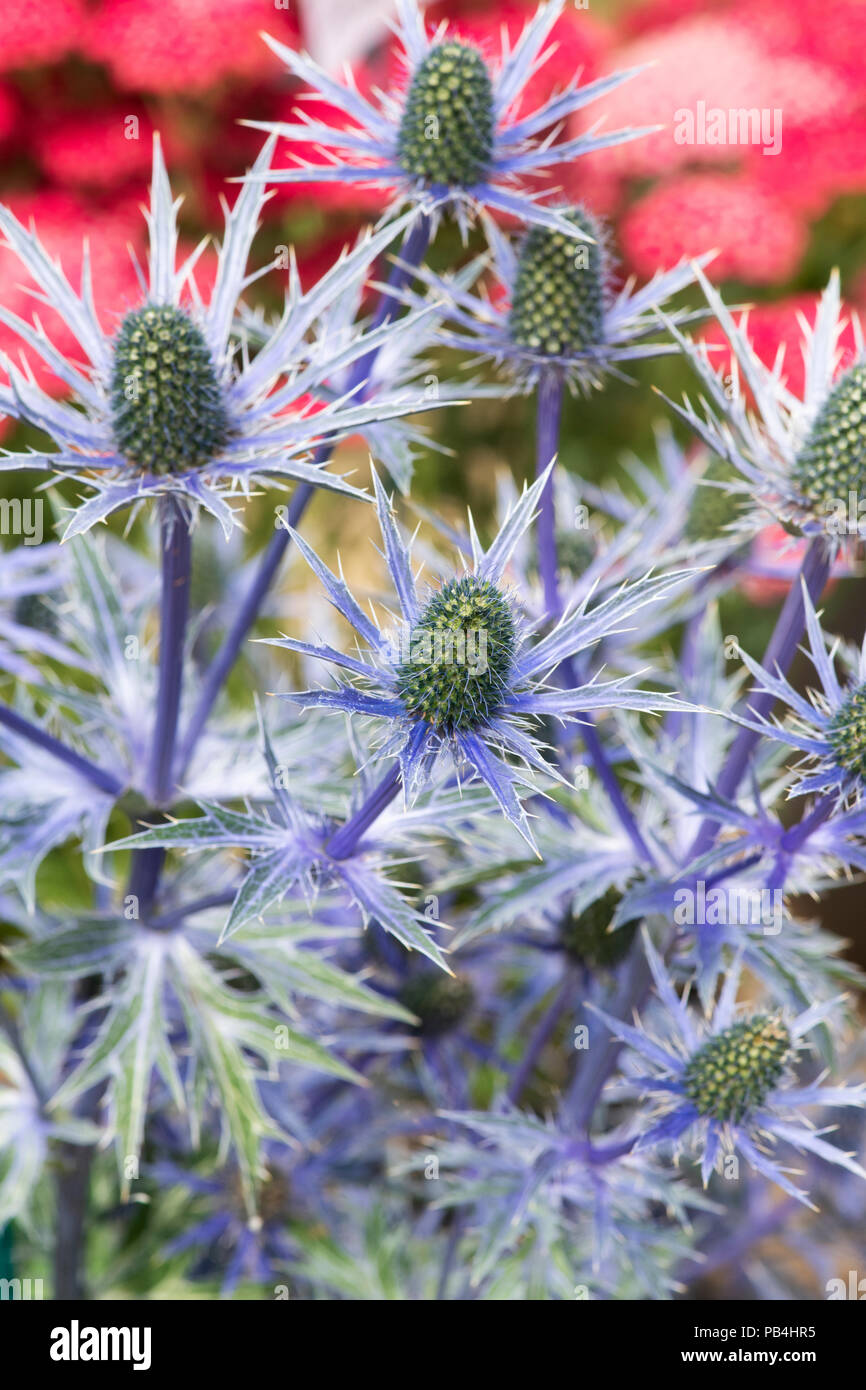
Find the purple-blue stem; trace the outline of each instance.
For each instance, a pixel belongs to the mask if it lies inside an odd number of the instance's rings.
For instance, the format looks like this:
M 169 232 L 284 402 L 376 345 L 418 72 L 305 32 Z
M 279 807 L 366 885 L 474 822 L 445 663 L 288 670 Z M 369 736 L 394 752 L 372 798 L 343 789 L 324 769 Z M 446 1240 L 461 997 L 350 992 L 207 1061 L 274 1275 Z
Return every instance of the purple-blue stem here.
M 159 677 L 156 712 L 153 729 L 148 782 L 151 800 L 156 807 L 170 800 L 174 790 L 173 768 L 182 688 L 185 641 L 188 615 L 191 571 L 191 539 L 188 518 L 178 502 L 170 495 L 162 499 L 161 516 L 162 585 L 161 589 Z M 139 920 L 146 917 L 155 898 L 165 857 L 165 849 L 159 848 L 133 852 L 127 894 L 137 900 Z
M 561 601 L 558 584 L 558 567 L 556 539 L 554 471 L 549 475 L 541 497 L 537 522 L 538 564 L 543 588 L 545 608 L 549 619 L 555 622 L 561 614 Z M 540 476 L 558 453 L 561 424 L 564 384 L 560 373 L 551 369 L 542 373 L 538 384 L 536 398 L 536 475 Z
M 519 1100 L 522 1092 L 570 999 L 574 996 L 576 982 L 573 969 L 567 968 L 565 975 L 553 998 L 541 1017 L 521 1059 L 509 1083 L 506 1093 L 509 1101 L 516 1104 Z
M 557 548 L 555 526 L 555 469 L 549 476 L 540 501 L 537 527 L 538 565 L 543 587 L 545 608 L 549 618 L 556 622 L 563 611 L 559 588 Z M 586 711 L 581 718 L 581 736 L 592 763 L 623 826 L 642 860 L 649 864 L 654 864 L 654 856 L 642 835 L 606 755 L 592 715 Z M 541 374 L 537 392 L 536 435 L 536 476 L 540 476 L 558 452 L 564 389 L 564 382 L 561 373 L 551 370 Z M 566 686 L 573 688 L 581 683 L 574 663 L 568 658 L 559 667 Z
M 396 317 L 405 305 L 402 293 L 414 277 L 414 268 L 420 265 L 429 247 L 432 233 L 432 222 L 428 216 L 421 214 L 406 235 L 400 252 L 399 261 L 392 266 L 387 282 L 387 288 L 381 293 L 369 329 L 375 330 Z M 355 362 L 350 378 L 350 389 L 369 379 L 380 349 L 375 348 Z
M 186 770 L 211 711 L 249 633 L 265 598 L 273 583 L 290 541 L 290 533 L 281 525 L 270 540 L 254 577 L 233 622 L 205 675 L 202 688 L 185 732 L 177 761 L 177 778 L 181 778 Z M 315 490 L 312 484 L 302 483 L 296 487 L 288 507 L 287 522 L 293 529 L 297 527 Z M 315 456 L 316 463 L 326 463 L 333 446 L 320 446 Z
M 150 763 L 149 785 L 151 798 L 157 806 L 169 801 L 174 789 L 173 768 L 183 676 L 184 651 L 189 605 L 191 565 L 191 539 L 188 519 L 178 502 L 169 496 L 163 499 L 161 511 L 162 579 L 160 618 L 159 684 Z
M 0 705 L 0 723 L 49 753 L 81 774 L 100 790 L 112 796 L 119 796 L 123 791 L 123 784 L 111 774 L 105 771 L 11 709 Z
M 778 669 L 784 676 L 789 668 L 805 629 L 805 615 L 801 582 L 802 578 L 813 604 L 818 602 L 829 575 L 831 557 L 824 538 L 818 537 L 810 542 L 800 570 L 790 589 L 762 661 L 764 668 L 774 675 Z M 746 771 L 749 759 L 760 737 L 757 729 L 741 728 L 734 739 L 717 782 L 717 791 L 721 797 L 730 799 L 734 796 Z M 719 824 L 709 816 L 703 821 L 690 852 L 690 858 L 698 858 L 711 847 Z M 752 717 L 759 719 L 768 715 L 775 701 L 774 695 L 764 692 L 747 696 L 745 703 Z
M 399 765 L 395 765 L 384 777 L 358 810 L 331 838 L 325 846 L 327 854 L 333 859 L 340 860 L 349 858 L 368 829 L 393 800 L 400 790 L 401 780 Z

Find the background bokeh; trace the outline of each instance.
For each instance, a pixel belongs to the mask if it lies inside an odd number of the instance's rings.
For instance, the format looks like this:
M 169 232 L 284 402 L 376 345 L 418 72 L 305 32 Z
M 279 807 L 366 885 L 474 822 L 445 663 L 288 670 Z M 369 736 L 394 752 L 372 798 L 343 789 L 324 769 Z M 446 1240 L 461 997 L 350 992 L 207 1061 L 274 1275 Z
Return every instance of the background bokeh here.
M 866 305 L 866 81 L 862 60 L 863 0 L 593 0 L 568 6 L 556 27 L 556 50 L 534 80 L 541 96 L 582 70 L 587 80 L 617 68 L 652 63 L 604 104 L 606 125 L 660 125 L 651 137 L 576 162 L 562 174 L 563 192 L 609 218 L 620 274 L 644 277 L 684 256 L 718 249 L 712 273 L 730 301 L 751 305 L 752 332 L 766 362 L 787 346 L 787 378 L 796 387 L 801 378 L 798 317 L 810 314 L 833 265 L 841 269 L 843 294 L 853 309 Z M 184 195 L 183 232 L 189 246 L 221 225 L 220 200 L 255 155 L 261 136 L 240 121 L 289 118 L 302 94 L 258 35 L 263 29 L 288 44 L 303 44 L 334 73 L 349 61 L 363 90 L 392 83 L 396 69 L 385 0 L 56 0 L 5 0 L 0 12 L 0 196 L 23 220 L 34 219 L 45 243 L 74 280 L 81 266 L 83 237 L 90 243 L 97 307 L 109 332 L 138 295 L 134 259 L 145 254 L 145 225 L 139 209 L 148 182 L 152 131 L 161 131 L 174 187 Z M 521 402 L 488 401 L 437 416 L 435 429 L 450 451 L 420 460 L 414 495 L 448 514 L 470 503 L 483 519 L 492 501 L 496 469 L 506 467 L 521 477 L 532 469 L 532 412 Z M 650 389 L 653 382 L 674 397 L 692 384 L 682 364 L 674 359 L 638 364 L 636 387 L 614 382 L 601 395 L 567 404 L 563 458 L 575 473 L 598 480 L 619 478 L 625 450 L 653 459 L 652 425 L 664 409 Z M 263 261 L 281 244 L 296 246 L 304 281 L 310 283 L 382 206 L 382 193 L 339 185 L 282 187 L 270 200 L 260 238 Z M 677 144 L 672 135 L 677 110 L 711 107 L 781 111 L 782 149 L 774 157 L 753 146 Z M 447 0 L 430 7 L 495 56 L 502 30 L 516 34 L 535 0 Z M 370 556 L 368 521 L 332 498 L 317 497 L 308 522 L 323 544 L 340 547 L 349 571 L 362 574 Z M 778 590 L 753 586 L 725 600 L 724 628 L 756 651 L 771 627 Z M 833 895 L 822 911 L 835 929 L 856 939 L 855 953 L 866 960 L 861 891 L 856 886 Z M 859 642 L 863 626 L 859 580 L 840 580 L 828 600 L 829 623 Z M 14 256 L 0 249 L 0 303 L 25 317 L 37 312 Z M 72 866 L 52 859 L 44 870 L 48 895 L 76 893 Z M 442 267 L 469 253 L 447 230 L 433 253 Z M 18 447 L 36 439 L 0 417 L 0 442 Z M 3 474 L 5 490 L 27 493 L 40 479 Z M 266 304 L 278 306 L 281 286 L 265 280 L 255 290 Z M 39 312 L 47 331 L 74 351 L 48 310 Z M 248 545 L 255 546 L 271 521 L 265 510 L 251 528 Z M 363 449 L 349 440 L 342 462 L 364 467 Z M 0 326 L 0 349 L 16 351 L 11 333 Z M 302 580 L 292 571 L 287 579 L 287 604 Z M 205 254 L 200 279 L 206 284 L 212 263 Z

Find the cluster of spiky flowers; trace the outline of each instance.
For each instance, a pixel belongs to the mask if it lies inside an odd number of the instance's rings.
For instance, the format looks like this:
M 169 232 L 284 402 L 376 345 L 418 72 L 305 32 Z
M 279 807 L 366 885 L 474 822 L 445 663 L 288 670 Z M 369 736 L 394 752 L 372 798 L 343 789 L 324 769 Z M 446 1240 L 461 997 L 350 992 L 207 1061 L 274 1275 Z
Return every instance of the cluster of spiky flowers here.
M 804 589 L 803 597 L 811 663 L 821 686 L 802 695 L 780 672 L 772 673 L 743 652 L 743 660 L 756 681 L 756 690 L 776 697 L 788 718 L 748 720 L 768 738 L 798 750 L 803 756 L 789 795 L 819 794 L 831 799 L 826 804 L 827 815 L 834 799 L 849 798 L 861 802 L 866 774 L 866 647 L 854 654 L 835 640 L 828 653 L 827 642 L 809 593 Z M 837 658 L 846 667 L 846 679 L 840 680 L 836 668 Z
M 77 292 L 31 232 L 0 210 L 5 240 L 87 358 L 69 361 L 38 326 L 0 308 L 0 321 L 66 385 L 67 398 L 49 396 L 25 366 L 6 361 L 0 404 L 54 443 L 4 458 L 6 468 L 33 467 L 87 492 L 58 545 L 7 553 L 0 564 L 0 668 L 18 682 L 0 717 L 0 1223 L 15 1220 L 15 1260 L 42 1259 L 57 1227 L 58 1296 L 81 1297 L 84 1273 L 102 1296 L 126 1295 L 138 1250 L 132 1291 L 157 1298 L 193 1280 L 209 1295 L 342 1299 L 651 1299 L 681 1296 L 713 1262 L 750 1269 L 756 1240 L 812 1200 L 833 1214 L 865 1210 L 863 1053 L 849 1047 L 861 977 L 836 936 L 795 915 L 797 903 L 866 868 L 866 666 L 819 625 L 833 495 L 862 489 L 863 365 L 836 362 L 840 309 L 833 280 L 807 338 L 803 400 L 766 368 L 695 263 L 615 289 L 607 233 L 591 209 L 521 188 L 520 180 L 637 133 L 565 133 L 564 123 L 626 74 L 568 88 L 533 110 L 526 96 L 564 3 L 545 3 L 497 60 L 443 27 L 429 34 L 414 0 L 398 0 L 406 88 L 365 97 L 275 44 L 291 71 L 347 118 L 338 131 L 314 120 L 274 129 L 229 213 L 209 294 L 196 286 L 197 250 L 179 260 L 177 214 L 157 141 L 149 206 L 150 260 L 138 297 L 116 305 L 110 332 L 97 320 L 87 266 Z M 414 413 L 432 405 L 532 394 L 536 405 L 536 479 L 497 478 L 498 514 L 461 529 L 426 511 L 410 540 L 412 461 L 434 442 Z M 687 451 L 659 426 L 656 461 L 628 460 L 620 486 L 591 484 L 557 464 L 569 388 L 607 390 L 631 362 L 680 351 L 705 378 L 708 407 L 679 412 L 709 450 Z M 384 185 L 383 222 L 303 294 L 291 256 L 281 317 L 244 302 L 259 273 L 247 267 L 268 184 L 317 178 Z M 800 573 L 778 562 L 788 592 L 764 655 L 742 653 L 725 637 L 715 602 L 755 577 L 755 522 L 768 509 L 789 527 Z M 305 530 L 306 504 L 324 486 L 377 522 L 376 587 L 352 583 Z M 697 310 L 665 306 L 697 277 L 741 367 L 726 381 L 682 331 Z M 438 276 L 423 261 L 446 210 L 464 231 L 477 211 L 492 254 Z M 242 537 L 234 504 L 272 485 L 291 492 L 261 553 Z M 371 494 L 326 470 L 336 442 L 360 431 L 373 455 Z M 319 143 L 329 164 L 275 169 L 278 135 Z M 101 1241 L 123 1257 L 84 1271 L 81 1235 L 99 1207 Z M 314 576 L 298 603 L 275 583 L 290 546 Z M 820 688 L 803 693 L 787 674 L 805 631 Z M 455 348 L 479 375 L 462 390 L 445 376 Z M 384 286 L 373 267 L 403 241 Z M 513 243 L 489 213 L 521 222 Z M 116 533 L 130 508 L 142 522 L 124 538 Z M 808 1228 L 819 1270 L 824 1226 Z M 696 1157 L 707 1193 L 678 1158 Z

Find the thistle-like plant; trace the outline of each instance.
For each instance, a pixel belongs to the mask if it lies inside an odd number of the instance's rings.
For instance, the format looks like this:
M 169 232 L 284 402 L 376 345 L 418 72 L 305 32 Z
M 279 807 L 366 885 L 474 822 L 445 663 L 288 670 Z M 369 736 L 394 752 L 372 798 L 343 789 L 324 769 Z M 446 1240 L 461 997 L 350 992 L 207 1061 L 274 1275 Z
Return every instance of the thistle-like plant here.
M 785 1145 L 839 1165 L 866 1179 L 866 1171 L 851 1156 L 826 1141 L 797 1114 L 801 1108 L 863 1106 L 863 1086 L 796 1085 L 792 1080 L 793 1066 L 808 1034 L 834 1011 L 835 999 L 811 1007 L 796 1017 L 786 1017 L 783 1011 L 738 1013 L 736 1006 L 741 969 L 739 959 L 733 961 L 712 1016 L 703 1030 L 691 1016 L 686 1000 L 676 994 L 662 959 L 647 936 L 644 947 L 670 1035 L 660 1038 L 599 1011 L 610 1030 L 650 1065 L 650 1073 L 631 1082 L 641 1095 L 659 1094 L 663 1115 L 640 1134 L 636 1146 L 639 1151 L 660 1145 L 693 1144 L 699 1151 L 704 1184 L 725 1156 L 740 1151 L 752 1166 L 798 1200 L 808 1202 L 808 1195 L 790 1180 L 781 1164 L 765 1150 L 767 1142 Z
M 564 659 L 588 650 L 644 606 L 660 598 L 687 578 L 686 572 L 646 578 L 624 588 L 593 609 L 587 601 L 565 615 L 547 635 L 533 641 L 518 605 L 501 582 L 513 550 L 533 519 L 537 501 L 547 481 L 546 475 L 526 489 L 486 551 L 472 529 L 472 565 L 423 599 L 419 596 L 409 550 L 390 512 L 387 496 L 374 474 L 377 508 L 385 555 L 398 603 L 397 626 L 391 629 L 367 617 L 342 580 L 329 571 L 300 536 L 295 540 L 335 605 L 365 643 L 366 655 L 357 657 L 289 638 L 272 639 L 277 645 L 314 655 L 349 672 L 357 681 L 331 690 L 296 692 L 286 697 L 294 703 L 378 718 L 394 728 L 381 751 L 398 759 L 398 769 L 386 776 L 378 795 L 389 801 L 402 785 L 407 800 L 426 782 L 441 751 L 487 786 L 504 812 L 532 845 L 531 831 L 516 788 L 524 778 L 514 763 L 548 776 L 553 770 L 537 740 L 527 732 L 527 723 L 545 715 L 578 721 L 581 713 L 613 706 L 655 712 L 677 706 L 671 695 L 634 688 L 631 677 L 589 681 L 573 690 L 552 688 L 545 679 Z
M 172 497 L 191 515 L 203 506 L 229 534 L 236 520 L 232 502 L 266 479 L 296 481 L 357 496 L 359 491 L 309 457 L 316 443 L 360 430 L 367 424 L 425 408 L 423 395 L 362 405 L 346 395 L 310 408 L 309 397 L 342 364 L 364 360 L 387 336 L 387 328 L 356 336 L 326 363 L 310 347 L 307 337 L 328 308 L 367 277 L 372 260 L 411 219 L 406 218 L 363 240 L 305 295 L 292 266 L 282 317 L 252 358 L 234 331 L 240 297 L 252 282 L 281 263 L 280 258 L 252 273 L 247 265 L 265 196 L 263 185 L 251 182 L 228 212 L 212 293 L 204 304 L 195 284 L 194 271 L 207 243 L 202 243 L 178 265 L 178 202 L 173 201 L 159 142 L 155 139 L 149 212 L 150 253 L 147 277 L 141 275 L 141 302 L 133 306 L 117 305 L 117 330 L 107 335 L 97 318 L 87 256 L 78 293 L 40 243 L 37 231 L 24 228 L 8 210 L 0 208 L 0 232 L 36 284 L 36 298 L 58 313 L 89 359 L 86 369 L 62 357 L 45 333 L 4 309 L 1 320 L 62 379 L 73 402 L 57 402 L 8 357 L 3 363 L 10 381 L 0 392 L 3 411 L 36 426 L 54 443 L 56 452 L 5 453 L 2 468 L 37 468 L 69 476 L 93 491 L 67 523 L 66 538 L 82 533 L 115 512 L 157 497 Z M 256 166 L 266 168 L 273 142 L 264 146 Z
M 266 36 L 269 46 L 312 94 L 336 107 L 346 120 L 330 125 L 307 115 L 293 123 L 251 123 L 290 140 L 320 147 L 327 160 L 254 174 L 274 184 L 311 181 L 371 184 L 395 194 L 395 207 L 408 200 L 434 221 L 445 208 L 454 213 L 464 231 L 479 207 L 517 217 L 522 221 L 584 238 L 585 234 L 527 188 L 518 186 L 521 179 L 548 172 L 582 155 L 639 137 L 645 131 L 632 128 L 606 133 L 591 132 L 555 141 L 548 135 L 575 113 L 634 75 L 626 70 L 580 87 L 579 78 L 525 114 L 515 111 L 531 78 L 550 54 L 544 49 L 567 0 L 550 0 L 540 5 L 511 50 L 507 46 L 496 65 L 475 46 L 449 34 L 446 24 L 428 35 L 419 0 L 398 0 L 396 33 L 402 47 L 406 70 L 404 89 L 400 93 L 378 91 L 375 102 L 363 97 L 351 79 L 338 83 L 309 57 Z
M 801 904 L 866 871 L 866 702 L 862 658 L 831 638 L 836 617 L 821 599 L 843 533 L 834 494 L 860 505 L 863 357 L 839 361 L 840 301 L 834 276 L 806 335 L 803 397 L 761 361 L 697 262 L 614 291 L 605 234 L 592 213 L 522 180 L 640 132 L 584 133 L 562 125 L 629 74 L 572 84 L 532 109 L 527 97 L 564 3 L 543 5 L 498 62 L 445 27 L 429 34 L 414 0 L 399 0 L 406 86 L 366 97 L 273 42 L 292 73 L 338 109 L 339 129 L 316 119 L 275 127 L 227 217 L 209 293 L 195 284 L 201 247 L 178 258 L 177 210 L 156 142 L 149 210 L 150 257 L 139 295 L 98 320 L 86 262 L 79 293 L 26 227 L 0 210 L 4 239 L 81 350 L 69 358 L 33 323 L 0 305 L 0 321 L 64 386 L 59 397 L 7 358 L 0 407 L 53 442 L 27 452 L 13 437 L 3 467 L 42 470 L 53 513 L 83 491 L 60 544 L 0 551 L 0 1228 L 0 1262 L 41 1270 L 53 1245 L 57 1297 L 233 1297 L 394 1300 L 664 1299 L 698 1294 L 706 1270 L 753 1297 L 813 1296 L 843 1229 L 865 1213 L 863 1049 L 856 1044 L 858 970 L 835 932 Z M 268 185 L 321 179 L 382 187 L 382 222 L 303 293 L 292 253 L 258 273 L 248 268 Z M 612 412 L 629 361 L 679 353 L 701 375 L 707 402 L 676 408 L 699 447 L 656 425 L 657 454 L 600 475 L 582 433 L 589 387 Z M 756 532 L 769 515 L 789 528 L 790 554 L 768 571 L 787 590 L 763 653 L 745 630 Z M 697 278 L 736 358 L 730 373 L 684 334 L 696 306 L 665 306 Z M 432 408 L 459 404 L 474 422 L 504 421 L 502 433 L 439 467 L 458 434 Z M 358 433 L 373 456 L 372 493 L 327 471 L 336 444 Z M 490 246 L 451 270 L 427 246 L 449 212 L 463 229 Z M 275 168 L 278 136 L 320 144 L 326 164 Z M 518 422 L 534 395 L 536 478 L 525 486 Z M 353 515 L 376 523 L 378 557 L 349 543 Z M 819 688 L 804 690 L 789 669 L 804 636 Z M 455 524 L 444 479 L 471 493 L 475 520 Z M 282 311 L 269 308 L 267 268 L 289 273 Z M 798 1253 L 794 1264 L 761 1242 L 774 1234 Z M 494 221 L 503 212 L 522 223 L 513 244 Z M 478 278 L 493 265 L 500 284 L 488 300 Z M 306 511 L 319 488 L 331 491 L 331 510 Z
M 542 375 L 560 373 L 574 390 L 588 391 L 599 387 L 608 375 L 623 377 L 623 363 L 677 352 L 676 345 L 658 341 L 658 310 L 694 280 L 694 266 L 686 262 L 667 272 L 659 272 L 648 284 L 637 290 L 632 280 L 616 289 L 608 232 L 601 221 L 583 206 L 556 206 L 555 210 L 570 228 L 530 227 L 516 246 L 488 218 L 486 228 L 495 278 L 492 291 L 481 295 L 432 275 L 423 275 L 434 291 L 452 303 L 451 323 L 441 335 L 445 343 L 490 358 L 525 391 L 535 390 Z M 672 314 L 678 324 L 691 317 L 686 310 Z

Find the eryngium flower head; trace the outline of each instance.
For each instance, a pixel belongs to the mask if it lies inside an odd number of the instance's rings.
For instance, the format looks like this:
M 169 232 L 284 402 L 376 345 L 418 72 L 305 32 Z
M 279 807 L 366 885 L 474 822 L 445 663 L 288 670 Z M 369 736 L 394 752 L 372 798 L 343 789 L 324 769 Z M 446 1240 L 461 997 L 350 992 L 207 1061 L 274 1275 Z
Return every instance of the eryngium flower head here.
M 683 1090 L 701 1115 L 711 1116 L 722 1123 L 739 1123 L 750 1112 L 761 1107 L 782 1076 L 786 1064 L 792 1053 L 791 1037 L 783 1020 L 777 1015 L 759 1015 L 736 1022 L 704 1043 L 692 1057 L 683 1075 Z
M 832 718 L 828 727 L 828 738 L 839 765 L 852 773 L 861 781 L 866 775 L 866 685 L 861 684 L 847 693 Z
M 470 186 L 482 179 L 493 154 L 494 124 L 494 92 L 489 70 L 479 51 L 466 44 L 454 41 L 434 45 L 421 62 L 411 79 L 399 128 L 397 148 L 401 165 L 407 173 L 432 184 Z
M 859 653 L 840 648 L 837 640 L 830 649 L 807 590 L 802 586 L 810 658 L 821 687 L 802 694 L 778 672 L 772 674 L 742 651 L 742 659 L 756 681 L 755 691 L 769 692 L 791 712 L 786 720 L 739 717 L 737 721 L 757 730 L 767 738 L 798 750 L 803 756 L 788 795 L 833 794 L 862 803 L 866 781 L 866 639 Z M 850 679 L 840 681 L 835 662 L 838 658 Z
M 446 734 L 477 729 L 490 721 L 499 710 L 507 690 L 515 650 L 515 624 L 508 600 L 496 585 L 467 574 L 461 578 L 447 581 L 425 606 L 410 637 L 411 658 L 397 666 L 396 687 L 410 714 Z M 484 659 L 470 664 L 466 658 L 467 645 L 483 635 Z
M 488 358 L 505 367 L 523 390 L 534 390 L 543 374 L 553 371 L 564 376 L 573 391 L 600 388 L 609 374 L 628 381 L 619 365 L 627 361 L 677 352 L 675 344 L 648 340 L 659 332 L 658 308 L 690 284 L 695 276 L 695 263 L 682 263 L 670 272 L 661 272 L 638 291 L 631 282 L 614 292 L 605 227 L 585 208 L 559 205 L 552 209 L 565 225 L 554 228 L 531 226 L 518 244 L 513 244 L 489 218 L 484 220 L 495 274 L 501 293 L 477 293 L 453 276 L 437 276 L 423 266 L 418 275 L 432 292 L 434 301 L 451 305 L 447 326 L 439 336 L 445 344 Z M 693 315 L 684 310 L 673 313 L 673 323 L 687 322 Z M 422 302 L 408 294 L 409 303 Z
M 384 552 L 399 603 L 402 624 L 396 632 L 382 628 L 362 610 L 342 579 L 330 572 L 302 537 L 293 532 L 294 541 L 324 586 L 332 603 L 359 634 L 365 651 L 356 656 L 289 638 L 270 639 L 272 644 L 314 656 L 351 673 L 356 683 L 280 696 L 293 702 L 378 718 L 394 726 L 381 754 L 398 756 L 407 800 L 427 782 L 441 751 L 486 784 L 504 812 L 535 848 L 516 787 L 525 784 L 538 790 L 527 774 L 557 775 L 526 728 L 527 719 L 534 726 L 546 715 L 572 721 L 583 711 L 609 707 L 654 711 L 683 706 L 670 695 L 632 688 L 632 675 L 564 690 L 547 685 L 546 677 L 567 657 L 596 645 L 629 615 L 664 596 L 689 576 L 689 570 L 625 584 L 590 610 L 590 595 L 564 615 L 553 630 L 539 640 L 530 640 L 530 628 L 513 598 L 502 586 L 503 573 L 532 519 L 550 468 L 517 500 L 487 552 L 472 531 L 472 566 L 420 602 L 409 550 L 395 523 L 386 494 L 374 473 L 374 484 Z
M 866 364 L 859 363 L 842 375 L 822 405 L 807 438 L 794 463 L 792 476 L 804 498 L 817 509 L 833 507 L 840 499 L 847 503 L 850 493 L 855 494 L 858 503 L 866 498 Z
M 725 488 L 738 504 L 734 528 L 751 536 L 765 528 L 769 518 L 779 521 L 791 535 L 826 536 L 828 549 L 835 552 L 848 536 L 859 539 L 862 503 L 866 500 L 866 351 L 861 324 L 855 314 L 843 313 L 838 272 L 833 272 L 820 301 L 813 325 L 801 320 L 804 375 L 802 399 L 787 388 L 782 355 L 769 367 L 761 360 L 749 336 L 746 316 L 737 321 L 704 276 L 698 273 L 707 301 L 727 340 L 731 361 L 722 363 L 710 344 L 691 341 L 671 323 L 671 333 L 698 374 L 703 389 L 699 410 L 687 399 L 684 405 L 666 401 L 711 450 L 737 470 Z M 850 319 L 858 360 L 839 377 L 841 336 Z
M 424 1036 L 440 1036 L 453 1030 L 460 1024 L 472 1008 L 475 996 L 472 984 L 465 976 L 447 974 L 443 971 L 422 970 L 412 975 L 400 989 L 399 1000 L 418 1020 L 418 1031 Z
M 10 384 L 0 386 L 0 409 L 39 428 L 53 440 L 57 451 L 4 455 L 0 468 L 41 468 L 74 477 L 97 492 L 73 513 L 65 536 L 83 532 L 115 511 L 170 491 L 191 509 L 201 506 L 214 513 L 228 535 L 235 521 L 229 498 L 245 495 L 269 478 L 301 481 L 357 496 L 363 495 L 310 456 L 316 446 L 425 408 L 418 391 L 334 392 L 331 376 L 370 355 L 372 336 L 357 330 L 335 355 L 322 352 L 316 339 L 338 304 L 353 299 L 373 260 L 411 220 L 411 214 L 363 241 L 305 295 L 291 265 L 284 314 L 251 354 L 246 336 L 235 329 L 239 298 L 252 280 L 281 261 L 250 275 L 246 265 L 264 201 L 263 184 L 250 181 L 228 214 L 210 301 L 204 304 L 195 284 L 194 267 L 203 246 L 177 264 L 177 209 L 156 138 L 148 224 L 150 233 L 149 273 L 139 306 L 119 306 L 117 331 L 106 336 L 95 313 L 86 258 L 80 293 L 76 293 L 37 237 L 0 206 L 0 232 L 38 286 L 39 297 L 60 315 L 90 361 L 87 368 L 63 357 L 43 332 L 2 308 L 0 319 L 65 382 L 73 402 L 57 401 L 7 357 L 2 360 Z M 405 326 L 385 325 L 375 333 L 376 349 L 405 332 Z M 274 142 L 263 148 L 256 169 L 267 168 Z
M 435 218 L 446 207 L 455 213 L 464 232 L 479 206 L 574 236 L 575 230 L 559 212 L 544 205 L 518 182 L 525 176 L 542 174 L 591 151 L 628 141 L 647 132 L 630 128 L 605 134 L 589 133 L 563 139 L 551 138 L 575 113 L 634 74 L 628 71 L 605 77 L 583 87 L 574 82 L 522 116 L 517 114 L 528 83 L 550 55 L 545 46 L 567 0 L 551 0 L 538 8 L 512 50 L 506 47 L 498 64 L 491 63 L 479 49 L 449 36 L 445 24 L 428 36 L 418 0 L 397 0 L 397 35 L 402 45 L 407 75 L 403 92 L 377 92 L 375 102 L 364 98 L 353 83 L 340 84 L 307 56 L 266 36 L 269 46 L 309 91 L 343 112 L 348 121 L 331 126 L 303 115 L 294 123 L 249 122 L 293 141 L 318 147 L 329 161 L 254 174 L 273 183 L 349 182 L 378 186 L 396 193 L 395 207 L 408 199 Z
M 779 1142 L 842 1167 L 866 1180 L 866 1171 L 853 1157 L 828 1143 L 806 1122 L 795 1119 L 797 1108 L 866 1106 L 866 1085 L 845 1086 L 797 1085 L 789 1074 L 806 1035 L 838 1010 L 840 998 L 823 1000 L 792 1019 L 776 1011 L 738 1019 L 736 1002 L 741 972 L 741 956 L 735 956 L 711 1016 L 700 1026 L 686 996 L 680 998 L 663 962 L 644 929 L 644 947 L 663 1014 L 666 1036 L 652 1037 L 642 1027 L 629 1025 L 590 1004 L 614 1035 L 639 1054 L 637 1085 L 642 1098 L 657 1095 L 665 1114 L 637 1137 L 636 1152 L 660 1145 L 692 1145 L 700 1149 L 704 1184 L 725 1154 L 739 1150 L 753 1168 L 808 1206 L 807 1194 L 795 1186 L 768 1148 L 768 1141 Z
M 605 250 L 599 225 L 585 210 L 579 208 L 567 211 L 569 219 L 589 239 L 589 243 L 577 243 L 562 232 L 532 227 L 527 233 L 519 252 L 508 324 L 514 344 L 541 356 L 557 358 L 583 352 L 601 341 L 608 279 Z
M 594 902 L 577 912 L 569 911 L 561 921 L 559 929 L 560 940 L 567 954 L 580 963 L 595 969 L 609 969 L 619 964 L 630 953 L 640 920 L 635 918 L 612 929 L 614 915 L 624 895 L 612 886 Z
M 113 429 L 119 452 L 146 473 L 179 473 L 204 467 L 221 452 L 229 440 L 229 424 L 215 366 L 202 331 L 184 309 L 170 305 L 155 305 L 128 312 L 123 319 L 114 344 L 114 357 L 109 388 Z

